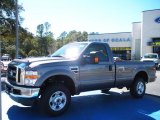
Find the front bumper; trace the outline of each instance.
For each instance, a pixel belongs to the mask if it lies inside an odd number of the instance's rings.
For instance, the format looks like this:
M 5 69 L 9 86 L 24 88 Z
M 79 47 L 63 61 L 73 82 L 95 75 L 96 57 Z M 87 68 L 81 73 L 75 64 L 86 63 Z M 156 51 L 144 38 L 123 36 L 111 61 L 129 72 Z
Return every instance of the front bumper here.
M 39 88 L 23 87 L 11 85 L 8 81 L 5 81 L 5 91 L 11 98 L 12 99 L 17 102 L 27 106 L 32 106 L 35 100 L 37 100 L 39 95 L 40 88 Z

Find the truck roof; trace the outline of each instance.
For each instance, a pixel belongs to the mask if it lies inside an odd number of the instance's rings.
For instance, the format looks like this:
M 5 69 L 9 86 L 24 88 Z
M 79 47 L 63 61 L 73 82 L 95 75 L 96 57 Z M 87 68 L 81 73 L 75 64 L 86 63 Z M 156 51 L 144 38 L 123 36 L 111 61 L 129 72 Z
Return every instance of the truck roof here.
M 108 44 L 104 42 L 98 42 L 92 41 L 94 42 L 85 41 L 83 42 L 76 42 L 79 43 L 88 43 L 89 44 L 93 43 L 104 44 Z M 73 43 L 74 43 L 74 42 L 73 41 Z

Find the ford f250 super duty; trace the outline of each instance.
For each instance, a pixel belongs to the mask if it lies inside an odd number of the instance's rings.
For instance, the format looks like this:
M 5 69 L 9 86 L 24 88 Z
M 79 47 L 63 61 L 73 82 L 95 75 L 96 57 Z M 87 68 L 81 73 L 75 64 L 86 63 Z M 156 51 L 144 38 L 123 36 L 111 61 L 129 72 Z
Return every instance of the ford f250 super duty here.
M 103 90 L 101 91 L 106 92 L 111 88 L 115 87 L 119 88 L 126 87 L 130 92 L 132 96 L 136 98 L 140 98 L 144 96 L 146 88 L 146 83 L 155 81 L 156 77 L 155 72 L 156 74 L 155 64 L 152 62 L 136 62 L 128 61 L 114 62 L 113 58 L 112 53 L 108 44 L 104 43 L 92 42 L 74 42 L 76 43 L 71 43 L 64 46 L 48 57 L 34 58 L 29 58 L 18 60 L 13 60 L 8 66 L 7 79 L 5 83 L 5 90 L 8 95 L 14 100 L 24 105 L 28 105 L 30 106 L 37 101 L 39 106 L 46 112 L 52 115 L 59 115 L 65 112 L 68 108 L 71 100 L 71 96 L 78 94 L 81 92 L 95 90 Z

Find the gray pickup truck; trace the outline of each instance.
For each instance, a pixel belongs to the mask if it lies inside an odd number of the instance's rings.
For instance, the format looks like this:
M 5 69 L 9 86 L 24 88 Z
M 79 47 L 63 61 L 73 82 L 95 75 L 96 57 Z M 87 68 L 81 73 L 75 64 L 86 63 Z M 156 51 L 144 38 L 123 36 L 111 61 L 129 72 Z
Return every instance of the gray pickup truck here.
M 35 58 L 31 58 L 18 60 L 13 60 L 8 66 L 7 81 L 5 81 L 5 90 L 8 95 L 14 100 L 24 105 L 31 106 L 36 102 L 38 102 L 38 104 L 43 110 L 49 114 L 54 115 L 59 115 L 65 112 L 68 108 L 71 101 L 71 96 L 78 94 L 81 92 L 95 90 L 102 90 L 104 93 L 115 87 L 120 88 L 125 87 L 130 90 L 131 95 L 136 98 L 140 98 L 144 96 L 146 88 L 146 83 L 155 81 L 156 77 L 155 72 L 156 74 L 155 64 L 152 62 L 134 62 L 128 61 L 118 62 L 114 62 L 113 58 L 112 53 L 108 44 L 104 43 L 92 42 L 74 42 L 76 43 L 71 43 L 64 46 L 48 57 Z

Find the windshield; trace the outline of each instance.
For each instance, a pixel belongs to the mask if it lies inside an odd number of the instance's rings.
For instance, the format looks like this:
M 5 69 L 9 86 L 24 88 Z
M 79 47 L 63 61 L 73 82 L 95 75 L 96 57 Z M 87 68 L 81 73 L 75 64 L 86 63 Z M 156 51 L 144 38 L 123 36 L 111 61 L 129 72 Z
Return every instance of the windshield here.
M 71 59 L 78 58 L 81 53 L 88 44 L 89 43 L 72 43 L 68 44 L 59 49 L 54 53 L 50 56 L 54 57 L 62 57 Z
M 157 55 L 152 54 L 148 54 L 143 57 L 145 58 L 157 58 Z

